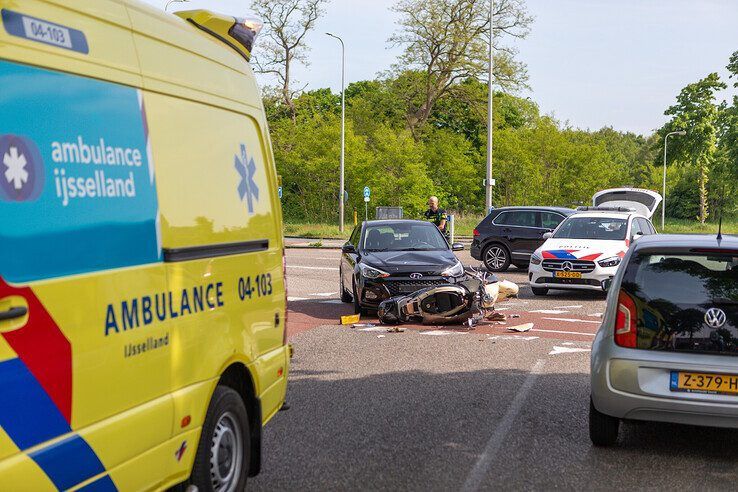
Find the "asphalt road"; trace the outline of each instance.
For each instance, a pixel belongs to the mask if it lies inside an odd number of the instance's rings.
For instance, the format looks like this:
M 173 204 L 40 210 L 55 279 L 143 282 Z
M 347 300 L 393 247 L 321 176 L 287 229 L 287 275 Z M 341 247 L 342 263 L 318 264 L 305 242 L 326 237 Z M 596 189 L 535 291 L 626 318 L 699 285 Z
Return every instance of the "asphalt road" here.
M 601 490 L 664 489 L 697 490 L 734 489 L 738 474 L 738 431 L 646 423 L 623 425 L 619 445 L 609 449 L 592 448 L 587 430 L 589 346 L 596 324 L 570 321 L 589 319 L 604 308 L 603 296 L 565 294 L 536 299 L 525 288 L 510 309 L 546 331 L 512 334 L 503 324 L 468 331 L 431 327 L 415 327 L 398 334 L 336 326 L 334 316 L 351 310 L 337 301 L 337 276 L 337 251 L 288 251 L 288 281 L 291 300 L 290 331 L 295 350 L 288 393 L 290 409 L 279 413 L 264 429 L 264 458 L 262 474 L 249 483 L 254 490 L 429 490 L 552 489 Z M 506 278 L 522 282 L 525 275 L 511 272 Z M 568 311 L 545 316 L 533 310 Z M 543 317 L 571 320 L 553 322 Z

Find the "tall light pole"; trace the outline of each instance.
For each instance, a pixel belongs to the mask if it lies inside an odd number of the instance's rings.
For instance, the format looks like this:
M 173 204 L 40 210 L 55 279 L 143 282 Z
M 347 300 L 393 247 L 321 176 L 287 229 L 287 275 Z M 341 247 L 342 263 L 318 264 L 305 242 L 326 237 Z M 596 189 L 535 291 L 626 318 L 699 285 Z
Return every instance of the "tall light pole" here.
M 664 139 L 664 154 L 663 177 L 662 200 L 662 215 L 661 219 L 662 233 L 665 228 L 665 217 L 666 195 L 666 177 L 667 155 L 667 148 L 668 138 L 673 135 L 677 135 L 682 136 L 686 135 L 686 131 L 674 131 L 667 134 Z
M 168 0 L 166 4 L 165 5 L 165 13 L 169 7 L 172 3 L 185 3 L 189 1 L 190 0 Z
M 340 173 L 339 220 L 339 232 L 344 233 L 344 222 L 345 206 L 344 202 L 345 190 L 345 164 L 344 160 L 345 156 L 345 46 L 342 38 L 331 33 L 326 33 L 327 35 L 336 39 L 341 43 L 342 52 L 341 71 L 341 144 L 340 167 Z
M 492 206 L 492 161 L 493 139 L 493 36 L 494 0 L 490 0 L 490 18 L 489 41 L 489 62 L 488 85 L 488 124 L 487 147 L 486 177 L 485 184 L 485 216 Z

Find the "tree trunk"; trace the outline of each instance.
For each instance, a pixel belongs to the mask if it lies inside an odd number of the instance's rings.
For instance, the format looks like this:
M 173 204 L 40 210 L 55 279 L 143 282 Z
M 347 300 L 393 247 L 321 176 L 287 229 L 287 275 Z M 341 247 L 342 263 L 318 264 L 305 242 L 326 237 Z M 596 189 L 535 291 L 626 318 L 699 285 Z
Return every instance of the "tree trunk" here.
M 699 191 L 700 202 L 698 219 L 703 224 L 705 223 L 709 215 L 708 204 L 708 192 L 707 188 L 708 176 L 708 167 L 706 162 L 702 161 L 700 164 Z

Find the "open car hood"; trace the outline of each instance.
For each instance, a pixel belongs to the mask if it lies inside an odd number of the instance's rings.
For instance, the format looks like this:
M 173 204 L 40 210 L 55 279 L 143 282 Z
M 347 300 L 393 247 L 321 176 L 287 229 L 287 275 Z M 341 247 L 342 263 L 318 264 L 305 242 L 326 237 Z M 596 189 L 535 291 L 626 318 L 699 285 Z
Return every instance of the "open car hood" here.
M 662 198 L 660 194 L 651 190 L 634 188 L 614 188 L 597 192 L 593 197 L 593 207 L 621 207 L 633 209 L 638 213 L 645 216 L 650 219 L 661 202 Z

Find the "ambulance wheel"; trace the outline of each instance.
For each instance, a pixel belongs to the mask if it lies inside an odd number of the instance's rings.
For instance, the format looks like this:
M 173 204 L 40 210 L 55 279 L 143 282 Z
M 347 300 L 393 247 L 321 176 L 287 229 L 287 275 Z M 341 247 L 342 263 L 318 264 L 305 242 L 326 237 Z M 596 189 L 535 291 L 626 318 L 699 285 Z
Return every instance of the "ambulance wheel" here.
M 250 434 L 247 411 L 241 398 L 237 392 L 225 386 L 217 386 L 208 409 L 196 455 L 190 482 L 197 487 L 200 492 L 232 492 L 245 490 L 250 460 Z
M 495 272 L 502 272 L 507 271 L 511 263 L 511 257 L 507 248 L 501 244 L 495 243 L 484 249 L 483 256 L 483 262 L 488 271 Z
M 544 287 L 531 287 L 531 289 L 534 295 L 539 296 L 544 296 L 548 293 L 549 289 Z

